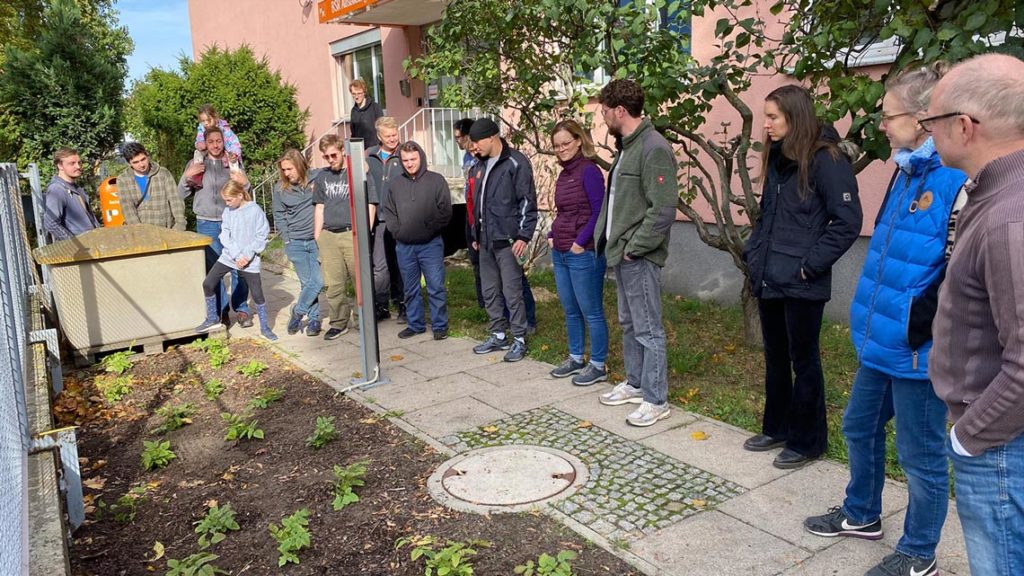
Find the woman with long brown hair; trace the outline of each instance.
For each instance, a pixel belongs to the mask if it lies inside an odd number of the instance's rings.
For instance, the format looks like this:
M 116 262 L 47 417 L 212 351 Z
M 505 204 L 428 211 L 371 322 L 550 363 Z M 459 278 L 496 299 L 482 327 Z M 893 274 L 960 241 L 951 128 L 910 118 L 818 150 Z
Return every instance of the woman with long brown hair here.
M 818 122 L 810 93 L 797 85 L 779 87 L 767 96 L 764 108 L 766 134 L 761 176 L 763 186 L 759 213 L 744 252 L 752 292 L 758 299 L 764 347 L 766 400 L 761 434 L 746 441 L 743 447 L 754 452 L 785 446 L 773 463 L 777 468 L 799 468 L 820 457 L 827 447 L 824 383 L 820 357 L 819 336 L 825 303 L 831 298 L 831 268 L 858 238 L 862 220 L 857 184 L 851 164 L 837 149 L 838 133 Z
M 290 314 L 287 330 L 292 336 L 301 330 L 303 318 L 307 318 L 306 335 L 317 336 L 321 330 L 319 294 L 323 287 L 318 248 L 314 235 L 314 209 L 312 188 L 308 182 L 306 161 L 298 150 L 288 149 L 278 161 L 280 179 L 273 191 L 273 212 L 275 225 L 285 245 L 285 253 L 293 265 L 300 282 L 300 292 Z

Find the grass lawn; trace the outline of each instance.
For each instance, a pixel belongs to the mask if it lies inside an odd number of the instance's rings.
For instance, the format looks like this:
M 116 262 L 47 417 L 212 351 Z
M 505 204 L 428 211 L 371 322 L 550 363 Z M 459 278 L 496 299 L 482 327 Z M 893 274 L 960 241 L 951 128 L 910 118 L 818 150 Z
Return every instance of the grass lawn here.
M 759 433 L 764 399 L 762 351 L 744 345 L 742 312 L 739 306 L 722 306 L 680 296 L 663 295 L 663 317 L 667 336 L 670 401 L 684 409 L 720 420 Z M 841 430 L 842 416 L 858 364 L 847 326 L 826 321 L 822 327 L 821 340 L 829 430 L 828 458 L 845 463 L 848 457 Z M 528 276 L 537 300 L 538 331 L 529 341 L 529 357 L 554 364 L 561 362 L 568 354 L 562 308 L 557 298 L 553 274 L 549 269 L 534 269 Z M 451 334 L 481 339 L 486 337 L 487 315 L 477 305 L 471 268 L 448 266 L 447 281 Z M 616 320 L 616 292 L 613 282 L 607 282 L 604 293 L 606 314 L 609 322 L 610 344 L 608 364 L 611 383 L 624 379 L 621 352 L 621 330 Z M 891 440 L 888 444 L 887 471 L 890 477 L 904 480 Z

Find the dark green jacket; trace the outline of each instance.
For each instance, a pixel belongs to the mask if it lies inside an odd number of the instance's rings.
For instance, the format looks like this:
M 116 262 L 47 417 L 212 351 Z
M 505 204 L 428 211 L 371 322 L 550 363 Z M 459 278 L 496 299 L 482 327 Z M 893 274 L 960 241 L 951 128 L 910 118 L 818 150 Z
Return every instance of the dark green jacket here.
M 595 244 L 599 253 L 605 253 L 608 267 L 618 265 L 626 254 L 632 259 L 644 258 L 660 266 L 664 266 L 668 253 L 669 233 L 676 216 L 678 197 L 677 166 L 675 154 L 670 145 L 646 118 L 635 131 L 622 139 L 608 181 L 610 191 L 614 181 L 614 194 L 610 234 L 607 233 L 609 197 L 605 196 L 595 230 Z

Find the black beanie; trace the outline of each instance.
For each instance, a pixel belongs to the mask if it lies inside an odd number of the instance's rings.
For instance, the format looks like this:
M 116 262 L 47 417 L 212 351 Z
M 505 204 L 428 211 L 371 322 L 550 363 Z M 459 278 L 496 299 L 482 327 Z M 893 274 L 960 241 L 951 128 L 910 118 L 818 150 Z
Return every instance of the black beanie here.
M 469 136 L 472 141 L 476 142 L 495 135 L 498 135 L 500 131 L 498 126 L 492 119 L 484 117 L 474 121 L 469 131 Z

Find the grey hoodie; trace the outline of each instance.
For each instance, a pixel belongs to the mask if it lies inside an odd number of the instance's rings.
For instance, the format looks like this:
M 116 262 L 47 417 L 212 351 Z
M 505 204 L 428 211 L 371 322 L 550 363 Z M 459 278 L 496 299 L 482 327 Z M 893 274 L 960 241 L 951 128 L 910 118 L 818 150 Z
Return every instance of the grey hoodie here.
M 269 233 L 269 224 L 265 214 L 258 204 L 252 201 L 248 201 L 237 209 L 225 208 L 222 214 L 222 226 L 219 238 L 223 248 L 218 261 L 232 268 L 251 273 L 259 273 L 261 260 L 260 253 L 265 249 Z M 238 258 L 243 256 L 251 260 L 245 268 L 239 269 L 235 262 Z
M 401 175 L 390 181 L 390 192 L 383 207 L 388 230 L 398 242 L 405 244 L 425 244 L 440 235 L 451 219 L 452 211 L 450 190 L 447 181 L 441 174 L 427 170 L 426 154 L 418 144 L 412 142 L 419 154 L 421 163 L 417 174 L 410 174 L 403 169 Z

